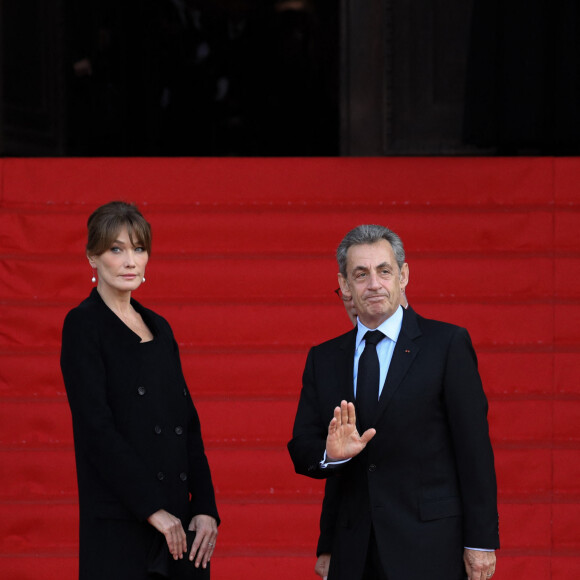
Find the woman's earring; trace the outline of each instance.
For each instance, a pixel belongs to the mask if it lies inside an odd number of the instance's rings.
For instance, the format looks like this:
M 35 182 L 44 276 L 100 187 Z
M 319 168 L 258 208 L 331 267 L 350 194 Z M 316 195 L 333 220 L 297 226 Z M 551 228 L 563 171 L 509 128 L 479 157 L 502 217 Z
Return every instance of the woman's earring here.
M 96 272 L 93 268 L 93 275 L 91 281 L 94 284 L 97 280 L 96 275 L 95 277 Z
M 142 279 L 143 284 L 144 282 L 145 284 L 146 279 L 144 276 Z

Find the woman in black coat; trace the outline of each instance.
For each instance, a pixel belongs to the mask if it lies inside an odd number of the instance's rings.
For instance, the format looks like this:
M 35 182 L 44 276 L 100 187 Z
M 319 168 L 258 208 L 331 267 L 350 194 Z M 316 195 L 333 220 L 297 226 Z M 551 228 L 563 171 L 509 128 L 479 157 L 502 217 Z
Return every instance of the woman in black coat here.
M 140 305 L 130 295 L 144 280 L 145 269 L 151 249 L 151 228 L 134 205 L 114 201 L 97 209 L 88 220 L 87 258 L 98 276 L 98 284 L 87 299 L 67 314 L 63 329 L 61 366 L 72 415 L 78 480 L 80 516 L 80 580 L 147 580 L 157 578 L 209 578 L 209 562 L 214 550 L 219 520 L 211 476 L 202 441 L 199 420 L 183 376 L 177 345 L 169 325 L 163 318 Z

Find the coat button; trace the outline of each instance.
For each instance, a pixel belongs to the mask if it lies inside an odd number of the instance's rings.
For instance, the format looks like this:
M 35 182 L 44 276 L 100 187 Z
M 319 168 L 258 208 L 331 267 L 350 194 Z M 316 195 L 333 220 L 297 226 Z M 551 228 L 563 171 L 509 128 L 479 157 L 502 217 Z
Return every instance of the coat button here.
M 159 425 L 155 425 L 154 429 L 155 433 L 159 435 L 160 434 L 162 433 L 162 429 Z
M 183 428 L 180 426 L 176 426 L 175 429 L 175 433 L 178 435 L 182 435 L 183 431 Z
M 146 388 L 142 386 L 140 386 L 137 390 L 138 394 L 141 396 L 145 395 L 146 391 Z
M 163 481 L 165 477 L 165 474 L 162 472 L 158 472 L 157 477 L 159 481 Z
M 181 481 L 185 482 L 187 479 L 187 474 L 183 472 L 179 475 Z
M 188 393 L 186 388 L 183 388 L 183 396 L 186 397 Z
M 374 472 L 376 469 L 376 465 L 374 464 L 370 464 L 368 468 L 368 469 L 370 472 Z

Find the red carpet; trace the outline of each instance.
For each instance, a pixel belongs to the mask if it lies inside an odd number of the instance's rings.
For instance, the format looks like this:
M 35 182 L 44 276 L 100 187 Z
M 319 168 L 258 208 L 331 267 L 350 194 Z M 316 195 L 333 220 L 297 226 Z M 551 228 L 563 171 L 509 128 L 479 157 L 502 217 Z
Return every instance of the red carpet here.
M 333 291 L 337 284 L 333 252 L 345 231 L 361 223 L 382 223 L 400 233 L 406 243 L 411 274 L 408 295 L 418 313 L 467 326 L 474 340 L 490 405 L 490 419 L 499 479 L 501 540 L 496 580 L 568 580 L 580 574 L 580 248 L 580 160 L 572 159 L 373 159 L 56 159 L 0 160 L 0 576 L 9 580 L 72 580 L 76 577 L 77 523 L 76 488 L 70 417 L 58 365 L 60 330 L 65 312 L 89 294 L 91 273 L 83 254 L 86 218 L 95 207 L 114 198 L 136 201 L 154 228 L 153 253 L 145 284 L 135 297 L 169 318 L 181 348 L 185 374 L 200 414 L 223 522 L 213 563 L 213 579 L 312 579 L 322 483 L 295 475 L 286 450 L 300 387 L 300 378 L 308 347 L 349 329 L 347 317 Z M 230 329 L 225 344 L 221 337 L 224 324 Z

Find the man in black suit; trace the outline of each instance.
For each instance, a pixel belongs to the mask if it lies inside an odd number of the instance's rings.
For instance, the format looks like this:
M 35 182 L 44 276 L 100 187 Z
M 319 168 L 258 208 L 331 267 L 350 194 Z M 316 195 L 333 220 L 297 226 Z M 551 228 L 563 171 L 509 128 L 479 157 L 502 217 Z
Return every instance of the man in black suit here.
M 311 349 L 306 364 L 301 395 L 289 450 L 297 472 L 314 478 L 334 477 L 332 488 L 337 507 L 329 580 L 421 580 L 426 576 L 440 580 L 483 580 L 491 577 L 495 569 L 495 549 L 499 547 L 495 471 L 487 424 L 487 404 L 477 369 L 477 361 L 466 329 L 427 319 L 400 307 L 401 290 L 407 285 L 409 271 L 400 237 L 382 226 L 359 226 L 347 234 L 338 248 L 339 282 L 343 293 L 352 295 L 358 316 L 356 329 Z M 366 335 L 377 329 L 381 334 Z
M 317 559 L 314 570 L 323 580 L 327 580 L 330 563 L 332 547 L 332 540 L 337 517 L 337 503 L 339 499 L 337 495 L 336 490 L 333 486 L 336 483 L 335 478 L 327 478 L 325 485 L 325 490 L 320 518 L 320 532 L 316 550 Z M 342 301 L 349 319 L 355 328 L 357 326 L 357 314 L 352 295 L 343 293 L 339 287 L 335 292 Z M 400 305 L 405 309 L 410 308 L 405 292 L 407 288 L 401 287 Z M 408 284 L 408 273 L 407 275 L 407 286 Z

